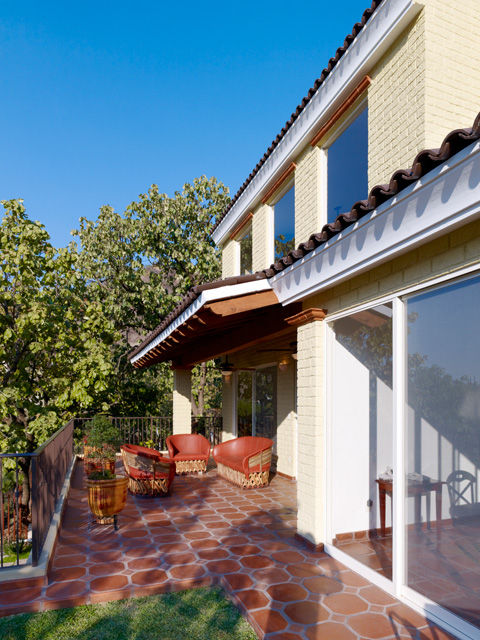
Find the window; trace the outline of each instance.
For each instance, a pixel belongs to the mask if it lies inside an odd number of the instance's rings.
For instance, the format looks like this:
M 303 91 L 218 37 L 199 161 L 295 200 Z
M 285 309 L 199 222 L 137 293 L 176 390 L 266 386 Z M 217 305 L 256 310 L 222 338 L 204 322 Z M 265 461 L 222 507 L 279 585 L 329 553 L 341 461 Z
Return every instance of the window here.
M 253 269 L 252 264 L 252 232 L 251 225 L 249 225 L 248 229 L 244 235 L 239 239 L 240 255 L 240 275 L 248 274 L 252 273 Z
M 268 367 L 252 371 L 238 371 L 237 400 L 237 414 L 238 436 L 256 435 L 270 438 L 276 442 L 276 433 L 277 371 L 276 367 Z
M 274 250 L 275 260 L 279 259 L 295 248 L 295 207 L 294 203 L 295 195 L 295 190 L 293 185 L 274 205 Z
M 368 111 L 366 107 L 362 112 L 334 142 L 328 149 L 328 192 L 327 218 L 329 223 L 333 222 L 339 214 L 350 211 L 353 204 L 359 200 L 367 198 L 368 192 Z

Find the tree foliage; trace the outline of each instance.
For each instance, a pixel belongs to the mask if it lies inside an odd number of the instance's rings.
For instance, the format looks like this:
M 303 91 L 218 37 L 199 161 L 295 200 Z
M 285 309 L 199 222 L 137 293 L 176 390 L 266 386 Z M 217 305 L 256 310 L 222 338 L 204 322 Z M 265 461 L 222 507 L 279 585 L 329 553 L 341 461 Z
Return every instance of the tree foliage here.
M 220 258 L 210 234 L 212 223 L 229 201 L 228 190 L 217 179 L 203 176 L 184 186 L 182 191 L 169 198 L 154 185 L 136 201 L 132 202 L 122 215 L 109 206 L 103 206 L 96 221 L 81 218 L 79 231 L 75 232 L 81 243 L 79 262 L 82 272 L 89 281 L 89 295 L 99 303 L 122 337 L 112 348 L 112 361 L 115 371 L 110 395 L 114 398 L 111 412 L 120 415 L 167 415 L 171 409 L 172 372 L 166 364 L 142 371 L 134 370 L 127 359 L 128 345 L 134 346 L 160 323 L 172 310 L 191 286 L 220 277 Z M 203 365 L 194 372 L 194 413 L 200 414 L 210 405 L 218 402 L 215 389 L 219 377 L 211 365 Z
M 108 347 L 116 338 L 113 325 L 105 315 L 98 301 L 90 299 L 87 293 L 87 284 L 78 271 L 78 255 L 74 246 L 56 251 L 49 242 L 49 237 L 43 225 L 28 219 L 20 200 L 1 201 L 6 211 L 0 223 L 0 446 L 3 451 L 31 452 L 67 419 L 92 407 L 108 406 L 108 381 L 113 371 Z M 24 472 L 29 468 L 25 459 L 22 463 Z

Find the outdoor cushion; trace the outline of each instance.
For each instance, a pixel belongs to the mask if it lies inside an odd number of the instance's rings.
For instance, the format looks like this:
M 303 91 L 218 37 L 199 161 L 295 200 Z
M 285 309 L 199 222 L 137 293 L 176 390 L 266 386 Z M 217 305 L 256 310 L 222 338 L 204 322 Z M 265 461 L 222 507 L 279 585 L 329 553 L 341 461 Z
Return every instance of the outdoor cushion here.
M 271 460 L 271 453 L 273 441 L 267 438 L 251 436 L 244 436 L 216 445 L 213 450 L 213 456 L 218 467 L 218 474 L 243 487 L 254 487 L 263 486 L 268 483 L 268 479 Z
M 202 434 L 175 434 L 167 437 L 166 442 L 170 458 L 175 462 L 177 474 L 178 473 L 205 472 L 210 455 L 210 443 Z

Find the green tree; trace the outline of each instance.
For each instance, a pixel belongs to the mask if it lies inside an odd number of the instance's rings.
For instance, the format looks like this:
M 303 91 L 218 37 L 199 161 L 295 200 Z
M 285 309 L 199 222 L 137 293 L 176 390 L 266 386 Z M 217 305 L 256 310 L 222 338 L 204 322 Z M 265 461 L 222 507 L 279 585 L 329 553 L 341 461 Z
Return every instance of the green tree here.
M 184 186 L 182 191 L 169 198 L 154 185 L 136 201 L 132 202 L 122 215 L 109 206 L 102 207 L 96 222 L 81 218 L 80 227 L 76 234 L 81 241 L 80 262 L 82 271 L 89 280 L 89 295 L 102 305 L 103 311 L 123 337 L 112 346 L 112 362 L 116 371 L 112 381 L 111 395 L 114 399 L 110 411 L 119 415 L 169 415 L 171 408 L 172 374 L 167 363 L 142 371 L 135 370 L 127 360 L 128 348 L 136 345 L 168 315 L 191 286 L 218 278 L 220 274 L 220 255 L 210 235 L 212 223 L 229 202 L 228 189 L 215 179 L 203 176 Z M 218 400 L 219 376 L 211 364 L 205 364 L 194 369 L 194 414 L 199 415 Z
M 86 282 L 78 271 L 78 255 L 73 244 L 67 249 L 55 250 L 50 243 L 48 234 L 43 225 L 28 219 L 21 200 L 2 201 L 5 212 L 0 224 L 0 445 L 3 451 L 31 452 L 67 419 L 94 406 L 108 406 L 108 381 L 112 373 L 112 368 L 108 346 L 116 337 L 112 323 L 106 318 L 98 301 L 88 299 Z M 28 474 L 29 462 L 27 458 L 20 461 L 24 478 L 23 505 L 28 504 L 29 496 Z

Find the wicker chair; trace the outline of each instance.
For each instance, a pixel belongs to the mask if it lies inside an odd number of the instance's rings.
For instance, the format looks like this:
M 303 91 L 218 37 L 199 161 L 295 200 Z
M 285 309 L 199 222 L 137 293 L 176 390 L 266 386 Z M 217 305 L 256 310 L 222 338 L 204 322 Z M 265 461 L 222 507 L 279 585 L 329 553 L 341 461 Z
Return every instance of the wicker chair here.
M 210 444 L 206 438 L 200 434 L 193 434 L 177 434 L 168 436 L 166 442 L 170 458 L 175 462 L 177 474 L 192 472 L 205 472 L 210 455 Z
M 215 446 L 213 450 L 213 456 L 217 465 L 218 475 L 243 488 L 252 488 L 265 486 L 268 484 L 271 461 L 273 441 L 267 438 L 261 437 L 247 436 L 230 440 Z
M 158 451 L 141 446 L 125 444 L 121 446 L 121 450 L 123 462 L 128 478 L 128 487 L 131 493 L 138 495 L 164 495 L 168 493 L 175 474 L 175 463 L 168 458 L 162 456 Z

